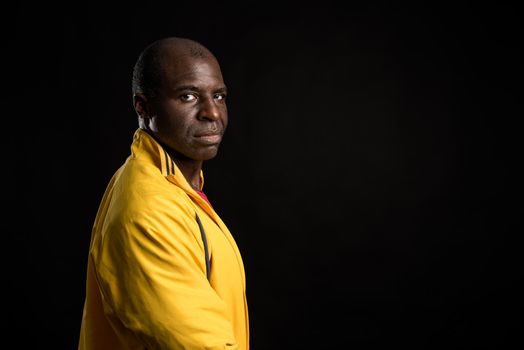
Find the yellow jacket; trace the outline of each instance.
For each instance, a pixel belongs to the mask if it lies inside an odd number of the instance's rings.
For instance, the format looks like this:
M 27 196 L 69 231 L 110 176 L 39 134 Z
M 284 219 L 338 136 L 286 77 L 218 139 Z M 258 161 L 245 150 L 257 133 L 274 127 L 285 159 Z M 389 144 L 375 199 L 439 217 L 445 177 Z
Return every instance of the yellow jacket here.
M 130 156 L 112 178 L 102 199 L 93 227 L 88 260 L 86 294 L 78 350 L 161 349 L 249 349 L 249 327 L 243 262 L 235 241 L 225 225 L 212 207 L 191 188 L 173 161 L 160 145 L 147 133 L 139 129 L 134 134 Z M 199 226 L 197 214 L 204 232 Z

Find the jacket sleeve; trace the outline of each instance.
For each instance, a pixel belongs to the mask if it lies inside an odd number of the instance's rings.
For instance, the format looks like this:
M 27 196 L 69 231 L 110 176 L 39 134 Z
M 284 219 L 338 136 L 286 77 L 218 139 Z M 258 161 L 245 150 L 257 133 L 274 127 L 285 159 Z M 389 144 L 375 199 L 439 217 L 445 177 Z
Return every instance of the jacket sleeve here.
M 149 198 L 153 203 L 139 210 L 133 210 L 106 218 L 102 241 L 99 246 L 95 263 L 99 285 L 107 308 L 106 312 L 111 313 L 149 349 L 239 349 L 234 336 L 231 321 L 227 315 L 226 306 L 207 281 L 203 244 L 193 208 L 174 204 L 160 198 Z

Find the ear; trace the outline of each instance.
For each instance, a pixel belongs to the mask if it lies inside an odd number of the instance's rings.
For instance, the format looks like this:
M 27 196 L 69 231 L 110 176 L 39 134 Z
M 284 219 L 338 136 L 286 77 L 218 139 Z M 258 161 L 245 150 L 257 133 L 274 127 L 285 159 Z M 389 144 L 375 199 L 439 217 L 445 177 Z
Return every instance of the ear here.
M 142 93 L 137 93 L 133 95 L 133 105 L 136 112 L 139 118 L 143 119 L 147 119 L 150 116 L 151 108 L 149 101 L 147 97 L 147 96 Z

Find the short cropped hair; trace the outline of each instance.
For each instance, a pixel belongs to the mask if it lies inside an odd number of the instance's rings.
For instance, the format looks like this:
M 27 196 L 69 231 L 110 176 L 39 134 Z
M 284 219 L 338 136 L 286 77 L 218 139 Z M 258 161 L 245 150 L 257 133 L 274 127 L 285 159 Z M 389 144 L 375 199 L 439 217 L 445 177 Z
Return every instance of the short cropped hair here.
M 189 39 L 173 37 L 157 40 L 149 45 L 141 52 L 133 69 L 132 82 L 132 92 L 134 96 L 137 93 L 142 93 L 150 97 L 154 97 L 158 91 L 162 83 L 163 69 L 164 71 L 163 62 L 164 53 L 169 49 L 178 46 L 184 49 L 180 52 L 184 52 L 195 58 L 201 58 L 213 56 L 203 45 L 195 41 Z

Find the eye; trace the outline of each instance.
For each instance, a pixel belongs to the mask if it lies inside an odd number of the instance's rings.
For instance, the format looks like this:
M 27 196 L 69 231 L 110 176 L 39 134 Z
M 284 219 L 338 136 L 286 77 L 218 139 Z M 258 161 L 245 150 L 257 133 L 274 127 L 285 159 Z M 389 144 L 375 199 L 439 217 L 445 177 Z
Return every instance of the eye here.
M 214 98 L 217 100 L 225 100 L 226 98 L 226 94 L 224 93 L 218 93 L 214 95 Z
M 193 94 L 182 94 L 180 97 L 181 100 L 185 102 L 187 102 L 196 100 L 196 96 Z

